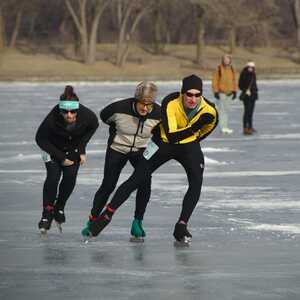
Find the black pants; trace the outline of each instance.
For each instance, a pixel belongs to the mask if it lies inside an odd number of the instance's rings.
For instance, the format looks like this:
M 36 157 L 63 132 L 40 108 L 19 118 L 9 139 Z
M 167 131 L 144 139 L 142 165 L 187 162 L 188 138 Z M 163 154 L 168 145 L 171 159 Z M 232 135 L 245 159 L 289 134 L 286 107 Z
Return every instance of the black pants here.
M 54 161 L 50 161 L 45 163 L 47 174 L 46 181 L 45 179 L 43 190 L 43 207 L 47 207 L 49 205 L 54 206 L 54 202 L 57 209 L 63 210 L 67 201 L 73 190 L 75 186 L 76 182 L 77 175 L 79 167 L 79 164 L 77 163 L 71 166 L 66 166 L 68 167 L 63 166 L 58 162 Z M 62 174 L 62 179 L 60 182 L 61 176 Z M 56 193 L 58 189 L 58 194 Z
M 200 197 L 203 176 L 204 164 L 204 157 L 199 143 L 191 143 L 179 145 L 173 145 L 160 142 L 158 151 L 148 160 L 143 157 L 140 163 L 128 180 L 123 183 L 117 190 L 110 204 L 113 209 L 116 209 L 124 203 L 130 195 L 141 183 L 149 179 L 151 175 L 156 169 L 169 160 L 174 159 L 180 163 L 184 168 L 188 178 L 189 187 L 183 199 L 182 208 L 179 220 L 185 221 L 187 223 Z
M 244 108 L 243 123 L 243 127 L 246 128 L 253 128 L 253 116 L 255 105 L 255 100 L 252 99 L 252 97 L 245 96 L 244 101 L 243 99 Z
M 114 190 L 116 186 L 121 172 L 128 160 L 135 169 L 142 157 L 142 152 L 131 152 L 127 154 L 123 154 L 112 149 L 108 146 L 106 153 L 104 171 L 104 177 L 101 185 L 95 195 L 93 203 L 93 207 L 91 211 L 91 215 L 96 217 L 100 214 L 107 202 L 111 194 Z M 140 186 L 138 187 L 136 195 L 136 199 L 135 218 L 142 219 L 145 212 L 145 209 L 149 200 L 151 192 L 151 175 L 150 177 L 141 182 Z

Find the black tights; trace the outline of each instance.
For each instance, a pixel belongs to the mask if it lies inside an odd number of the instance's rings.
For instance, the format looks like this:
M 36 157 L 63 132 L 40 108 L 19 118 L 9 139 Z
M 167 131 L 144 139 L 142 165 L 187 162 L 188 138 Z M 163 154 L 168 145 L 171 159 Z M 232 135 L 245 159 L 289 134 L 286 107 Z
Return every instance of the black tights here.
M 142 152 L 132 152 L 127 154 L 123 154 L 112 149 L 108 146 L 106 153 L 104 171 L 104 176 L 100 187 L 94 196 L 93 207 L 91 211 L 92 216 L 96 217 L 100 214 L 107 202 L 111 194 L 114 190 L 116 186 L 121 172 L 128 160 L 135 169 L 142 157 Z M 145 180 L 140 185 L 137 190 L 136 199 L 135 218 L 142 219 L 145 212 L 145 209 L 149 200 L 151 192 L 151 176 Z
M 174 145 L 163 143 L 159 144 L 159 150 L 147 161 L 144 157 L 138 166 L 128 180 L 126 181 L 118 188 L 109 205 L 112 209 L 116 209 L 123 204 L 134 190 L 143 182 L 150 179 L 152 174 L 156 169 L 169 160 L 174 159 L 180 163 L 184 168 L 188 177 L 189 187 L 183 199 L 182 208 L 179 220 L 181 220 L 187 223 L 199 199 L 201 191 L 204 166 L 204 157 L 199 143 L 192 143 L 177 145 L 179 144 Z M 147 203 L 140 203 L 146 208 Z M 143 199 L 139 199 L 139 201 L 143 201 Z
M 253 116 L 255 105 L 255 100 L 254 100 L 250 97 L 247 96 L 243 101 L 244 107 L 243 123 L 243 127 L 246 128 L 253 128 Z
M 43 192 L 43 206 L 46 207 L 49 205 L 53 206 L 56 200 L 55 205 L 57 209 L 63 210 L 65 206 L 66 202 L 71 194 L 75 186 L 76 182 L 77 175 L 79 167 L 79 164 L 75 164 L 71 166 L 66 166 L 68 167 L 62 166 L 60 163 L 53 161 L 45 163 L 47 171 L 47 175 L 46 179 L 44 183 Z M 61 182 L 60 180 L 62 173 L 63 174 Z M 59 191 L 57 196 L 57 190 Z

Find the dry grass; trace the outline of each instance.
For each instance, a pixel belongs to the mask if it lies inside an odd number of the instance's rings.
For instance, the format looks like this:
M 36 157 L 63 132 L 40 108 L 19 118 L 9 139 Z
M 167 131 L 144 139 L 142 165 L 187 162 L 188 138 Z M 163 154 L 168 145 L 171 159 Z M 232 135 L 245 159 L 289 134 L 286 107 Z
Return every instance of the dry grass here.
M 143 79 L 164 80 L 177 80 L 188 74 L 195 73 L 200 75 L 205 79 L 210 79 L 213 71 L 220 61 L 220 57 L 228 50 L 224 47 L 214 47 L 208 46 L 205 50 L 205 59 L 204 66 L 201 68 L 194 63 L 196 47 L 191 45 L 168 45 L 165 49 L 165 55 L 154 55 L 145 48 L 136 47 L 132 46 L 128 61 L 124 67 L 120 69 L 114 65 L 115 50 L 115 45 L 102 44 L 97 47 L 98 53 L 98 61 L 93 65 L 85 65 L 75 60 L 66 59 L 61 55 L 41 51 L 35 53 L 29 49 L 23 48 L 22 51 L 18 50 L 5 50 L 0 57 L 0 80 L 83 80 L 139 80 Z M 236 69 L 240 71 L 248 59 L 254 60 L 257 65 L 257 71 L 260 78 L 300 77 L 300 73 L 299 54 L 282 49 L 274 48 L 258 48 L 246 50 L 238 48 L 233 57 L 233 62 Z

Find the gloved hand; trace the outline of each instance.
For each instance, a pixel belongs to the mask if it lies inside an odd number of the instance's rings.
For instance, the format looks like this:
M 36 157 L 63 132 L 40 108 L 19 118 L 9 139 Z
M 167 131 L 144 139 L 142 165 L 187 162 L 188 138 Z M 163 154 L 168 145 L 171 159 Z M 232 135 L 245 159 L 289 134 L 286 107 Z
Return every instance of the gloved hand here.
M 205 125 L 211 123 L 213 120 L 213 116 L 211 114 L 207 113 L 206 113 L 202 115 L 196 122 L 191 125 L 192 130 L 193 132 L 197 132 L 199 130 Z
M 214 95 L 215 98 L 219 100 L 220 99 L 219 94 L 218 92 L 215 92 Z
M 237 92 L 236 91 L 232 91 L 232 100 L 235 100 L 237 95 Z

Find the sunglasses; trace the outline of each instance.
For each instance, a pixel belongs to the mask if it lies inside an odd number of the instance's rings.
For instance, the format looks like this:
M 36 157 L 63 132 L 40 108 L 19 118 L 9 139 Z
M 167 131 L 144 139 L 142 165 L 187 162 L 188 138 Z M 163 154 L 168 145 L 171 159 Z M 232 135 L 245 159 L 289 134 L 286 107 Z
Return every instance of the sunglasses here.
M 197 98 L 199 98 L 201 95 L 201 93 L 197 93 L 193 94 L 195 93 L 186 92 L 185 94 L 189 97 L 193 97 L 193 96 Z
M 73 110 L 70 110 L 60 109 L 60 112 L 63 114 L 68 114 L 70 112 L 71 114 L 75 114 L 79 111 L 77 109 Z
M 142 101 L 137 101 L 139 104 L 147 108 L 148 109 L 154 108 L 153 107 L 153 103 L 149 103 Z

